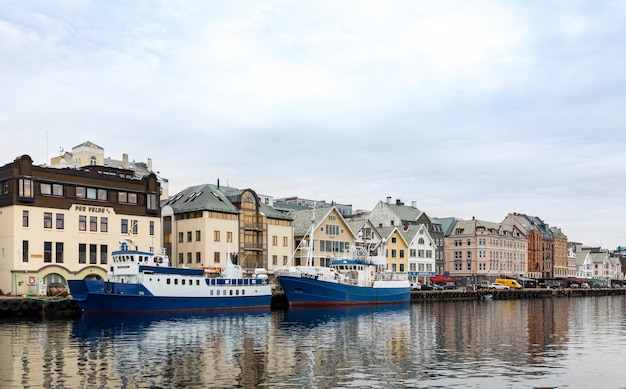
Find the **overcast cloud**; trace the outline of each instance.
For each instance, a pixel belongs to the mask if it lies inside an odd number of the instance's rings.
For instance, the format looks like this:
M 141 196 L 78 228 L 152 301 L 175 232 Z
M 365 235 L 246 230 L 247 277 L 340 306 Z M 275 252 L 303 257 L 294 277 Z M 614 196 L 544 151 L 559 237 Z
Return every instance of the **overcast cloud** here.
M 612 249 L 626 243 L 626 203 L 624 197 L 626 186 L 626 3 L 619 1 L 270 1 L 0 1 L 0 164 L 10 163 L 18 155 L 29 154 L 38 165 L 88 139 L 105 148 L 105 155 L 119 160 L 124 152 L 139 162 L 151 157 L 154 168 L 169 180 L 171 195 L 191 185 L 220 182 L 278 197 L 297 196 L 354 205 L 354 209 L 370 209 L 388 196 L 412 204 L 434 217 L 454 216 L 500 222 L 510 212 L 528 213 L 562 229 L 570 240 Z

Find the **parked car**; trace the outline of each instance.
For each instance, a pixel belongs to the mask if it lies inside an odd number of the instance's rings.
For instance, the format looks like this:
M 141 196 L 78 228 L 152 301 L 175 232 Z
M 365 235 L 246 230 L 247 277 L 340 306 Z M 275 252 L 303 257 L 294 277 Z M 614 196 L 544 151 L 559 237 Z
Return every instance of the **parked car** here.
M 503 290 L 507 290 L 511 288 L 510 287 L 499 283 L 495 283 L 495 282 L 489 285 L 489 289 Z
M 425 284 L 421 285 L 421 290 L 433 290 L 433 286 L 429 284 Z
M 456 289 L 456 284 L 453 282 L 447 282 L 444 286 L 443 288 L 447 290 Z
M 422 285 L 421 284 L 420 282 L 415 282 L 410 284 L 411 290 L 421 290 Z
M 589 284 L 585 282 L 583 283 L 581 283 L 580 287 L 583 288 L 590 288 Z
M 576 283 L 572 283 L 571 285 L 570 283 L 570 288 L 580 288 L 580 285 Z
M 444 290 L 443 285 L 437 284 L 432 284 L 433 290 Z

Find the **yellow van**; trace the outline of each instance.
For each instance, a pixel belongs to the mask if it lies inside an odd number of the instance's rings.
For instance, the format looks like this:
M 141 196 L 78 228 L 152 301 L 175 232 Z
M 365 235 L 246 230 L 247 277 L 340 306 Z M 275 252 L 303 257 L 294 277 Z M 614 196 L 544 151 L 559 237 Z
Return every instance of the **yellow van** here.
M 520 289 L 523 287 L 514 279 L 497 279 L 493 282 L 508 286 L 512 289 Z

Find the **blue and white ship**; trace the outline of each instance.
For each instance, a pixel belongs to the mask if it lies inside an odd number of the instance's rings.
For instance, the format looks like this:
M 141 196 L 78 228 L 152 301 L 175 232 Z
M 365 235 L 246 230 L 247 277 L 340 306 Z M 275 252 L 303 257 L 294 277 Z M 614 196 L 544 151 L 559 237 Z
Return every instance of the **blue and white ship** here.
M 352 249 L 350 257 L 333 259 L 329 267 L 321 266 L 312 266 L 312 260 L 310 256 L 313 250 L 311 238 L 311 244 L 307 266 L 295 266 L 282 270 L 278 270 L 274 273 L 285 294 L 289 306 L 307 306 L 377 304 L 406 303 L 410 302 L 410 284 L 406 273 L 397 273 L 386 270 L 386 261 L 382 258 L 378 260 L 368 257 L 367 252 Z
M 70 292 L 73 299 L 84 314 L 113 314 L 179 312 L 198 312 L 223 309 L 269 308 L 271 304 L 272 294 L 266 275 L 261 272 L 251 277 L 244 277 L 241 266 L 233 264 L 229 254 L 227 258 L 227 265 L 224 269 L 208 268 L 183 268 L 171 267 L 167 255 L 128 249 L 127 242 L 122 242 L 121 250 L 112 253 L 112 263 L 107 280 L 85 279 L 68 281 Z

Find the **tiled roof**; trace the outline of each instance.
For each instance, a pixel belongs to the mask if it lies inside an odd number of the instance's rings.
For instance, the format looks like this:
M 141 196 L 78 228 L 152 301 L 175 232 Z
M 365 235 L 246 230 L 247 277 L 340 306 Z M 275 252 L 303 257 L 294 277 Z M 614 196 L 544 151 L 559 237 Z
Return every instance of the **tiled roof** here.
M 205 210 L 210 211 L 238 214 L 238 210 L 216 186 L 209 184 L 200 185 L 189 187 L 168 199 L 162 204 L 171 206 L 175 213 L 179 213 Z

